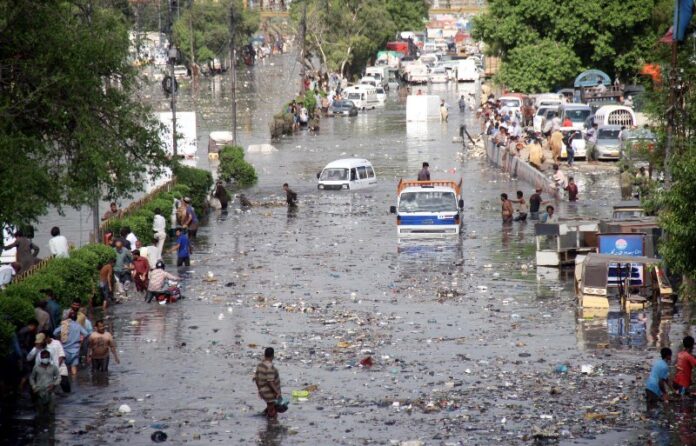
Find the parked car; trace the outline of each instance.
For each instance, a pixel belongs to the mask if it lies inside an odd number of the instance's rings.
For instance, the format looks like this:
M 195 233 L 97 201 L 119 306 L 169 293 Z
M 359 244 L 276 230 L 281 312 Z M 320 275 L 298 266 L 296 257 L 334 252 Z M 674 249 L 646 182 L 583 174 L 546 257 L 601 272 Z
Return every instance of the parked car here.
M 176 78 L 180 78 L 187 77 L 188 75 L 188 70 L 186 66 L 182 65 L 178 65 L 174 66 L 174 74 Z
M 597 160 L 619 160 L 621 153 L 621 146 L 619 137 L 621 133 L 621 126 L 615 125 L 606 125 L 602 126 L 599 126 L 597 130 L 597 142 L 595 147 Z
M 331 107 L 331 110 L 334 115 L 343 116 L 357 116 L 358 112 L 358 109 L 354 103 L 350 100 L 337 100 L 339 101 L 334 101 Z

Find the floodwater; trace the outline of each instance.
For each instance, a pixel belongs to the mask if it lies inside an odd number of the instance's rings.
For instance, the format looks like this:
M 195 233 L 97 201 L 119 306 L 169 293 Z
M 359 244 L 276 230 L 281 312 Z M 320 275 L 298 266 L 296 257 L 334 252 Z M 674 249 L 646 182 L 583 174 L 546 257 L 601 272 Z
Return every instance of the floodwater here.
M 245 213 L 213 214 L 194 243 L 193 265 L 183 273 L 186 299 L 170 306 L 147 304 L 137 297 L 110 310 L 108 321 L 118 343 L 122 364 L 112 364 L 108 382 L 91 380 L 89 370 L 82 370 L 70 395 L 60 396 L 55 425 L 37 432 L 38 444 L 51 444 L 51 438 L 62 444 L 152 444 L 151 433 L 162 429 L 172 444 L 347 445 L 380 445 L 419 440 L 428 445 L 489 444 L 531 444 L 536 432 L 539 442 L 559 440 L 568 444 L 685 444 L 694 429 L 687 414 L 672 430 L 644 416 L 642 383 L 659 346 L 676 346 L 690 329 L 683 321 L 690 319 L 672 311 L 586 315 L 576 312 L 571 273 L 535 270 L 533 225 L 529 223 L 502 228 L 499 215 L 499 193 L 532 192 L 532 186 L 509 179 L 483 160 L 458 157 L 461 146 L 452 142 L 461 121 L 475 127 L 474 118 L 461 116 L 456 108 L 458 95 L 476 91 L 472 84 L 432 87 L 450 104 L 450 123 L 407 124 L 404 106 L 393 91 L 385 107 L 350 118 L 324 118 L 317 136 L 303 132 L 275 143 L 277 153 L 246 155 L 259 173 L 259 184 L 244 193 L 253 201 L 270 203 Z M 397 242 L 394 217 L 388 213 L 399 178 L 414 178 L 423 160 L 430 163 L 433 177 L 464 180 L 465 220 L 462 238 L 435 242 Z M 274 63 L 240 70 L 240 138 L 245 144 L 268 142 L 268 121 L 295 89 L 298 69 L 291 56 L 271 58 Z M 200 164 L 205 166 L 206 131 L 229 128 L 229 87 L 226 79 L 202 82 L 196 93 L 184 89 L 179 107 L 199 112 Z M 353 155 L 371 160 L 379 180 L 376 188 L 357 192 L 319 192 L 314 177 L 328 161 Z M 259 415 L 263 407 L 251 378 L 265 346 L 274 346 L 284 394 L 291 399 L 290 409 L 272 424 Z M 578 204 L 557 203 L 562 216 L 606 217 L 619 194 L 616 179 L 607 174 L 577 174 L 581 200 Z M 286 181 L 301 197 L 296 212 L 278 205 Z M 290 398 L 291 391 L 315 386 L 306 402 Z M 590 375 L 580 374 L 584 363 L 595 367 Z M 131 414 L 118 415 L 121 404 L 130 405 Z M 370 355 L 375 365 L 364 367 L 359 362 Z M 568 365 L 568 373 L 555 373 L 558 364 Z

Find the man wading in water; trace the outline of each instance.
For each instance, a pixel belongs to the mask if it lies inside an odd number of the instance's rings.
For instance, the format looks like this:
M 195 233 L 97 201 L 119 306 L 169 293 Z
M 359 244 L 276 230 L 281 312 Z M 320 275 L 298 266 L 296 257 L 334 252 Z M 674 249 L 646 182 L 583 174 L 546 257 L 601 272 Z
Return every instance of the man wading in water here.
M 255 374 L 254 379 L 258 389 L 259 395 L 266 403 L 267 407 L 264 412 L 269 419 L 273 419 L 277 417 L 276 402 L 281 396 L 281 391 L 279 373 L 273 364 L 274 354 L 274 349 L 270 347 L 265 349 L 264 356 L 264 360 L 258 364 Z
M 501 193 L 501 200 L 502 204 L 501 209 L 501 215 L 503 224 L 508 224 L 512 223 L 513 219 L 513 209 L 511 201 L 508 199 L 508 195 L 505 193 Z
M 296 193 L 291 189 L 290 189 L 288 184 L 284 182 L 283 187 L 284 192 L 285 190 L 286 196 L 286 200 L 289 208 L 295 208 L 297 205 L 297 193 Z

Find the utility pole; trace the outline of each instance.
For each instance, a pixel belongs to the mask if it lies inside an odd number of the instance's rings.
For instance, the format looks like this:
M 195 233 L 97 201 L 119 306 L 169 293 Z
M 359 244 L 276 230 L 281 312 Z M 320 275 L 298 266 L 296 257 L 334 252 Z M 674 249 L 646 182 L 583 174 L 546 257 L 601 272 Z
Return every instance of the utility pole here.
M 236 54 L 235 41 L 236 19 L 234 11 L 234 2 L 231 2 L 230 7 L 230 46 L 229 50 L 230 54 L 231 85 L 232 93 L 232 132 L 234 144 L 237 145 L 237 110 L 236 91 L 237 87 L 236 70 Z
M 175 74 L 175 65 L 177 58 L 177 50 L 173 42 L 173 35 L 174 7 L 178 7 L 178 0 L 170 0 L 169 5 L 169 48 L 168 55 L 170 66 L 171 87 L 170 98 L 170 105 L 172 113 L 172 143 L 173 157 L 176 158 L 178 154 L 177 145 L 176 105 L 177 85 Z
M 301 47 L 299 55 L 299 61 L 301 65 L 300 72 L 300 94 L 305 94 L 305 81 L 304 83 L 306 72 L 305 60 L 306 54 L 306 30 L 307 26 L 306 22 L 307 18 L 307 1 L 305 0 L 303 3 L 303 12 L 302 19 L 300 23 L 300 29 L 299 36 L 301 40 L 300 43 Z

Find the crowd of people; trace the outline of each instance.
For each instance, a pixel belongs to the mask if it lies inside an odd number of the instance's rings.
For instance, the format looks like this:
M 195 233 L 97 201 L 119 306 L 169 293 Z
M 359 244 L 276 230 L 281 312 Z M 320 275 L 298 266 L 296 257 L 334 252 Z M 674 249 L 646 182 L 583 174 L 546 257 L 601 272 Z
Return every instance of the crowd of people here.
M 113 336 L 106 329 L 106 322 L 101 319 L 92 324 L 87 315 L 87 309 L 79 299 L 74 299 L 69 308 L 63 309 L 57 296 L 52 289 L 41 289 L 42 297 L 35 305 L 35 316 L 13 336 L 12 355 L 20 365 L 19 393 L 29 390 L 40 417 L 53 413 L 55 395 L 59 388 L 64 394 L 72 391 L 71 378 L 77 374 L 79 365 L 84 362 L 91 366 L 93 376 L 107 373 L 111 355 L 118 365 L 120 361 Z

